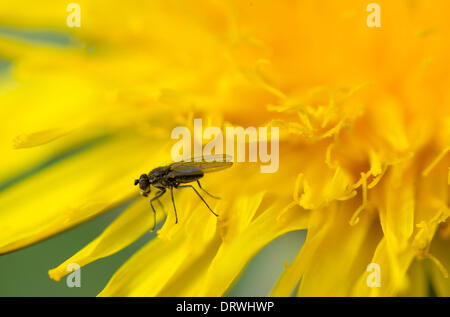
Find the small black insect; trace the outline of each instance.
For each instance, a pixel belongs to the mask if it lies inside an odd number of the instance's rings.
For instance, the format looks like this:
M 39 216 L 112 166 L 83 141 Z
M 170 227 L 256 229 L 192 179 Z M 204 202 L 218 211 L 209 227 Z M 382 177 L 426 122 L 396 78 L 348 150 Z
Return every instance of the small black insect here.
M 154 230 L 156 222 L 156 212 L 152 202 L 158 199 L 165 194 L 167 189 L 170 189 L 176 220 L 178 224 L 178 220 L 173 193 L 173 188 L 184 188 L 191 187 L 194 191 L 213 214 L 218 216 L 209 206 L 203 198 L 192 185 L 180 185 L 196 181 L 200 189 L 213 198 L 220 199 L 220 198 L 212 195 L 202 188 L 200 184 L 199 179 L 203 177 L 205 173 L 213 172 L 228 168 L 232 166 L 231 157 L 226 155 L 211 155 L 213 156 L 204 157 L 200 159 L 193 158 L 190 162 L 176 162 L 169 165 L 156 168 L 151 171 L 147 174 L 142 174 L 139 179 L 135 180 L 134 185 L 139 185 L 141 195 L 147 197 L 151 190 L 151 185 L 158 190 L 155 195 L 150 201 L 151 206 L 154 214 L 154 223 L 152 231 Z

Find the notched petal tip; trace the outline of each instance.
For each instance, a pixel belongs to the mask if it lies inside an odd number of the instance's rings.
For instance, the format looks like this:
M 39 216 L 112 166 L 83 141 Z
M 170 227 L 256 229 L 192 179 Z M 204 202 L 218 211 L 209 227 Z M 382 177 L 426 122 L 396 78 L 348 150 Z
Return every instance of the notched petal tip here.
M 51 279 L 57 282 L 61 280 L 61 278 L 66 274 L 61 274 L 60 270 L 58 268 L 60 267 L 56 268 L 55 268 L 48 271 L 48 274 Z

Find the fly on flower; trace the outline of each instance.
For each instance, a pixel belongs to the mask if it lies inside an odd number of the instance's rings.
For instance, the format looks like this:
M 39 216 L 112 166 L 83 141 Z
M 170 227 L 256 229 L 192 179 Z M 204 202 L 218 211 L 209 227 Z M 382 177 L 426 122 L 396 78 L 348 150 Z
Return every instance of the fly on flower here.
M 214 172 L 228 168 L 232 166 L 231 156 L 225 155 L 213 155 L 201 158 L 194 158 L 187 162 L 183 161 L 173 163 L 167 166 L 158 167 L 154 169 L 147 174 L 142 174 L 139 179 L 135 179 L 134 185 L 139 185 L 141 195 L 147 197 L 151 190 L 151 185 L 158 190 L 155 195 L 150 201 L 151 206 L 154 214 L 154 222 L 152 230 L 154 230 L 156 222 L 156 211 L 153 205 L 153 201 L 158 200 L 161 196 L 165 194 L 167 189 L 170 189 L 172 201 L 176 219 L 175 223 L 179 223 L 173 194 L 173 188 L 192 188 L 197 195 L 214 215 L 218 216 L 210 207 L 196 189 L 191 185 L 180 185 L 196 181 L 200 189 L 213 198 L 220 199 L 220 198 L 212 195 L 202 188 L 199 179 L 203 177 L 205 173 Z

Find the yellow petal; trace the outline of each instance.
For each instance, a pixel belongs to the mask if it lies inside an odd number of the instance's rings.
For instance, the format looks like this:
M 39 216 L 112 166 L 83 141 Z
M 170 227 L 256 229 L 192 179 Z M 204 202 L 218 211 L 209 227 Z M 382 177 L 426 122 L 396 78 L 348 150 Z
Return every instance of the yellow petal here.
M 32 175 L 22 181 L 2 191 L 0 195 L 0 208 L 2 212 L 0 216 L 0 253 L 6 253 L 39 241 L 73 226 L 113 207 L 129 199 L 137 194 L 132 182 L 135 178 L 148 168 L 145 163 L 146 154 L 139 150 L 144 145 L 138 140 L 131 141 L 111 139 L 87 151 L 79 153 Z M 136 153 L 124 160 L 122 156 L 123 152 Z M 155 159 L 159 156 L 155 150 Z
M 428 277 L 426 271 L 425 262 L 421 260 L 414 260 L 409 269 L 407 275 L 408 275 L 407 280 L 407 285 L 403 291 L 400 291 L 399 296 L 406 297 L 425 297 L 430 296 L 429 289 L 429 284 Z
M 210 265 L 202 286 L 197 295 L 202 296 L 219 296 L 223 295 L 251 258 L 260 250 L 271 241 L 285 233 L 296 230 L 304 229 L 308 223 L 309 212 L 297 207 L 283 210 L 279 203 L 268 207 L 255 219 L 249 225 L 245 230 L 235 236 L 231 239 L 224 240 L 218 251 L 214 259 Z M 244 212 L 237 204 L 235 212 Z M 245 247 L 241 244 L 245 241 Z M 280 258 L 280 263 L 284 260 Z M 276 215 L 280 212 L 279 217 Z
M 204 257 L 214 240 L 219 241 L 215 230 L 216 218 L 205 212 L 204 206 L 199 205 L 193 210 L 189 208 L 193 197 L 177 195 L 176 205 L 180 215 L 179 224 L 174 224 L 174 218 L 171 211 L 162 229 L 158 232 L 158 236 L 130 258 L 113 276 L 108 284 L 98 296 L 159 296 L 166 288 L 171 288 L 171 283 L 184 275 L 184 270 L 190 267 L 203 258 L 210 260 L 210 256 Z M 177 292 L 185 292 L 188 287 L 184 288 L 178 287 Z M 214 255 L 217 245 L 212 250 Z M 170 296 L 178 296 L 176 294 L 170 294 Z
M 381 287 L 369 287 L 367 281 L 368 276 L 372 272 L 364 271 L 356 282 L 352 292 L 352 296 L 395 296 L 405 291 L 408 285 L 407 274 L 408 269 L 414 258 L 414 253 L 410 250 L 395 253 L 388 247 L 386 238 L 383 238 L 378 245 L 370 262 L 378 264 L 380 268 L 380 273 Z
M 70 272 L 66 270 L 70 263 L 76 263 L 81 267 L 101 258 L 108 256 L 121 250 L 136 240 L 147 231 L 153 227 L 154 220 L 152 211 L 147 200 L 143 199 L 139 199 L 134 202 L 94 240 L 74 255 L 55 268 L 49 271 L 49 276 L 53 279 L 57 281 Z M 160 211 L 157 215 L 156 221 L 160 221 L 164 216 Z
M 436 238 L 434 239 L 430 249 L 430 253 L 434 255 L 440 262 L 444 269 L 448 272 L 450 272 L 450 240 L 447 236 L 447 238 Z M 450 296 L 450 278 L 444 276 L 442 270 L 439 269 L 439 267 L 432 263 L 430 263 L 431 279 L 434 291 L 435 291 L 437 296 L 448 297 Z
M 409 164 L 405 163 L 392 166 L 389 171 L 384 184 L 383 189 L 382 197 L 377 197 L 377 205 L 380 210 L 380 219 L 383 230 L 386 236 L 388 246 L 393 248 L 393 252 L 401 251 L 405 249 L 414 230 L 415 222 L 414 224 L 415 204 L 415 185 L 412 178 L 414 174 L 411 170 L 413 167 Z
M 328 207 L 316 210 L 311 213 L 306 240 L 299 253 L 280 278 L 272 291 L 271 296 L 290 296 L 296 285 L 300 281 L 299 288 L 297 292 L 297 296 L 348 296 L 353 282 L 357 280 L 359 273 L 366 269 L 373 249 L 380 236 L 379 228 L 377 228 L 375 215 L 369 212 L 366 216 L 361 218 L 360 222 L 354 226 L 348 225 L 348 219 L 358 202 L 341 202 L 332 204 Z

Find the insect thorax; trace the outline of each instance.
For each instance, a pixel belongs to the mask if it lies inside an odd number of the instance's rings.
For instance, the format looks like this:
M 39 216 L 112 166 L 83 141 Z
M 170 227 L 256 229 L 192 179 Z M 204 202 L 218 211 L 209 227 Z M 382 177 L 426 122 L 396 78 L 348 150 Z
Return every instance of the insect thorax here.
M 169 170 L 169 167 L 167 166 L 162 166 L 164 167 L 160 167 L 156 168 L 149 172 L 148 176 L 151 183 L 157 182 L 160 178 L 164 177 L 168 174 Z

